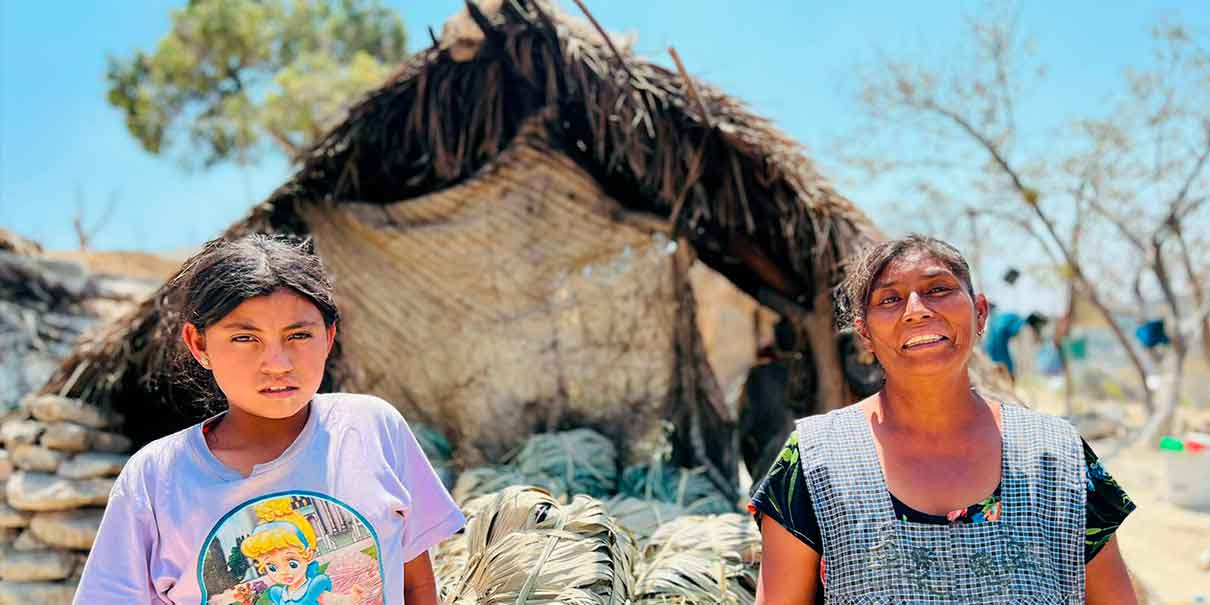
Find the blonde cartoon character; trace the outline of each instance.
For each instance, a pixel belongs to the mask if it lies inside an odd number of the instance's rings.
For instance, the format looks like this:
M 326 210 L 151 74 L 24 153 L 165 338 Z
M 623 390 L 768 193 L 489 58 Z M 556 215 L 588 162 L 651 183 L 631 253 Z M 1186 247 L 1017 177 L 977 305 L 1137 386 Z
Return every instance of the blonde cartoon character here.
M 343 595 L 333 592 L 333 585 L 330 577 L 320 572 L 316 546 L 317 537 L 311 523 L 291 506 L 290 497 L 267 500 L 254 507 L 259 523 L 253 531 L 241 544 L 241 551 L 254 562 L 273 584 L 266 593 L 273 605 L 339 605 L 360 603 L 362 590 L 354 586 L 352 595 Z

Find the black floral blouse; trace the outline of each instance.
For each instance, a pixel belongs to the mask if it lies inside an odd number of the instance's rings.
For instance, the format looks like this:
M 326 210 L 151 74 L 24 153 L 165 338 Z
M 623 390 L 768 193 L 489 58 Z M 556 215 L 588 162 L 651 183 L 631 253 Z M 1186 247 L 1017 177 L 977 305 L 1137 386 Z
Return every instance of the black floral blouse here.
M 817 521 L 799 461 L 798 436 L 794 430 L 787 441 L 779 457 L 754 491 L 749 507 L 759 525 L 765 515 L 772 518 L 816 552 L 822 553 L 821 531 Z M 1086 508 L 1085 564 L 1091 561 L 1135 507 L 1131 499 L 1103 467 L 1087 442 L 1083 442 L 1088 494 Z M 909 507 L 891 495 L 891 500 L 897 517 L 910 522 L 941 525 L 949 524 L 994 522 L 999 520 L 1001 512 L 1000 490 L 998 486 L 994 493 L 985 500 L 942 516 L 924 513 Z

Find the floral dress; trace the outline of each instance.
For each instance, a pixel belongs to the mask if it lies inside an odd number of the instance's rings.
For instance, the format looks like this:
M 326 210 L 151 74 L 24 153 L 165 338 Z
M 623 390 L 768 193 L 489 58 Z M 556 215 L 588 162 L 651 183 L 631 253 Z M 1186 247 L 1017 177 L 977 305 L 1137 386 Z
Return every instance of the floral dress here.
M 814 551 L 822 553 L 822 537 L 799 461 L 798 432 L 793 431 L 777 459 L 754 491 L 748 506 L 759 524 L 765 516 L 771 517 Z M 1087 482 L 1086 531 L 1084 543 L 1084 561 L 1089 563 L 1109 540 L 1123 521 L 1135 508 L 1135 504 L 1104 468 L 1087 442 L 1083 442 Z M 911 508 L 890 494 L 896 517 L 909 522 L 938 525 L 997 522 L 1001 515 L 1001 495 L 999 486 L 992 494 L 982 501 L 942 516 L 925 513 Z

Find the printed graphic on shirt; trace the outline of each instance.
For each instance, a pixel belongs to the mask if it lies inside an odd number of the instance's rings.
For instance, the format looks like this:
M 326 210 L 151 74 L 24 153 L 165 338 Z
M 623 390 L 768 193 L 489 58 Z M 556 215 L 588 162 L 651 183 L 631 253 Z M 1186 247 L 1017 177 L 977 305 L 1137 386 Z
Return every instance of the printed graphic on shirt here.
M 373 529 L 359 513 L 338 500 L 313 492 L 287 492 L 269 495 L 242 504 L 221 518 L 212 531 L 199 560 L 198 576 L 204 605 L 378 605 L 382 603 L 382 569 L 378 539 Z

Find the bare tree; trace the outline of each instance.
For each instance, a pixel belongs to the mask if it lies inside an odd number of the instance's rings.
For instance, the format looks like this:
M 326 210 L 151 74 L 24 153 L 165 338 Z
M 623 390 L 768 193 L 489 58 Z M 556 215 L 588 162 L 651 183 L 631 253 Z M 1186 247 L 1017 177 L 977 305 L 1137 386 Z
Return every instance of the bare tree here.
M 1171 345 L 1170 366 L 1163 371 L 1168 378 L 1168 393 L 1139 436 L 1146 442 L 1169 430 L 1179 399 L 1189 345 L 1186 332 L 1201 324 L 1204 353 L 1210 354 L 1204 296 L 1184 232 L 1206 202 L 1210 156 L 1210 109 L 1202 102 L 1210 91 L 1210 64 L 1185 26 L 1164 21 L 1151 30 L 1157 43 L 1155 62 L 1149 69 L 1127 72 L 1128 92 L 1123 102 L 1107 119 L 1086 121 L 1083 128 L 1090 152 L 1074 156 L 1070 164 L 1081 174 L 1091 209 L 1114 227 L 1121 240 L 1134 249 L 1142 265 L 1132 287 L 1145 313 L 1144 274 L 1153 279 L 1163 301 Z M 1189 309 L 1178 293 L 1182 279 L 1195 308 Z
M 94 238 L 106 225 L 111 219 L 118 202 L 118 196 L 116 192 L 111 192 L 107 202 L 99 216 L 90 222 L 85 217 L 86 212 L 83 191 L 77 186 L 76 193 L 76 211 L 72 219 L 73 229 L 76 235 L 80 251 L 89 250 Z
M 1032 42 L 1020 32 L 1017 15 L 1004 11 L 1001 5 L 985 18 L 967 20 L 974 46 L 974 61 L 964 69 L 947 74 L 907 62 L 887 59 L 864 84 L 862 99 L 867 115 L 884 129 L 902 129 L 909 124 L 921 139 L 931 139 L 933 144 L 921 147 L 921 159 L 933 166 L 954 165 L 954 176 L 966 176 L 962 193 L 976 192 L 979 200 L 938 211 L 971 211 L 1000 221 L 1029 237 L 1068 279 L 1073 290 L 1089 302 L 1105 320 L 1137 376 L 1147 411 L 1154 410 L 1153 393 L 1147 382 L 1147 368 L 1106 302 L 1098 282 L 1091 278 L 1078 252 L 1080 202 L 1074 203 L 1069 187 L 1046 167 L 1058 164 L 1053 149 L 1041 157 L 1032 156 L 1022 143 L 1017 124 L 1017 98 L 1045 72 L 1032 62 Z M 895 168 L 920 168 L 920 160 L 900 162 Z M 1064 222 L 1073 226 L 1064 230 Z

